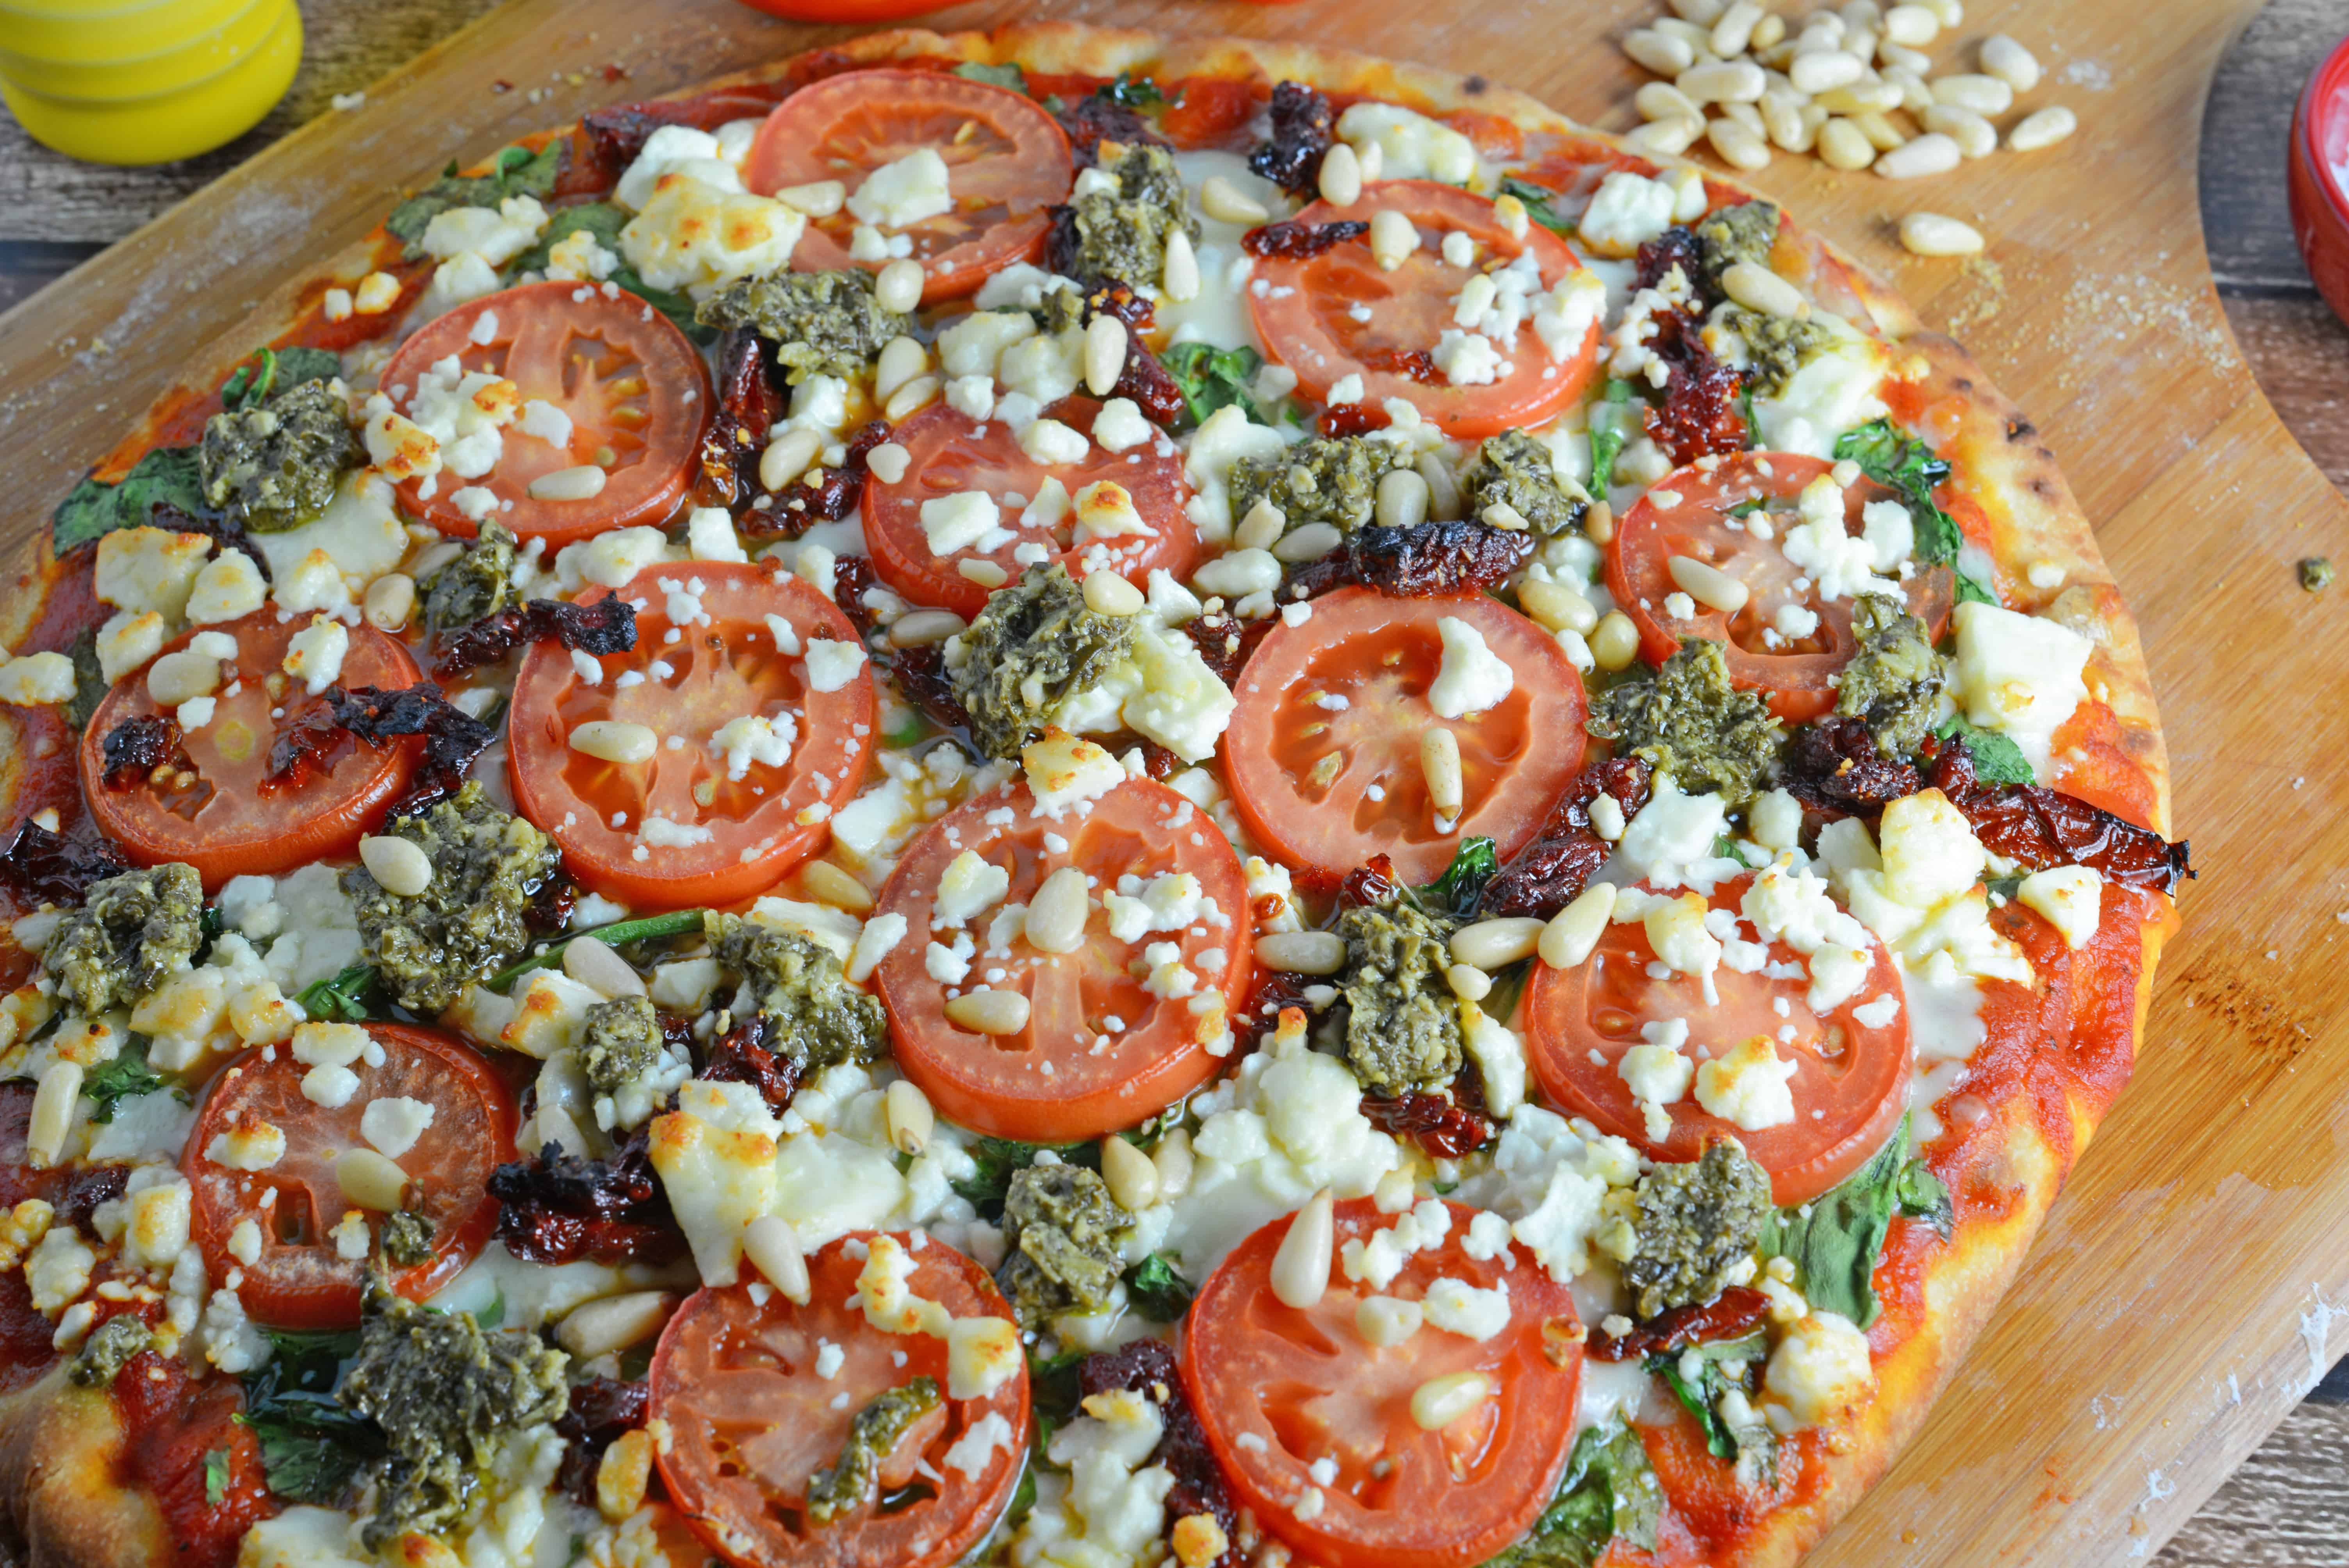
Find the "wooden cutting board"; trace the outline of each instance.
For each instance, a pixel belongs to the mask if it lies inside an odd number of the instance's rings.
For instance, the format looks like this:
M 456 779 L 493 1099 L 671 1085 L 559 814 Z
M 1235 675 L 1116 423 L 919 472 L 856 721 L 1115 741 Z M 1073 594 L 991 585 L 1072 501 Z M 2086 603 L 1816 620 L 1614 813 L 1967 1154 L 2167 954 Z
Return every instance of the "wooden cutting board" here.
M 2150 1555 L 2349 1343 L 2349 815 L 2348 714 L 2334 672 L 2349 668 L 2349 587 L 2311 596 L 2295 585 L 2299 556 L 2349 553 L 2349 510 L 2281 428 L 2236 353 L 2204 266 L 2193 166 L 2207 79 L 2255 0 L 2079 0 L 2057 8 L 1975 0 L 1963 36 L 2010 30 L 2039 53 L 2049 79 L 2032 101 L 2072 104 L 2082 132 L 2050 152 L 1999 155 L 1938 180 L 1901 185 L 1785 157 L 1754 181 L 1892 278 L 1931 323 L 1959 335 L 2047 433 L 2142 624 L 2176 769 L 2175 820 L 2202 870 L 2161 978 L 2137 1080 L 2083 1161 L 2018 1283 L 1909 1455 L 1813 1560 L 1821 1564 L 2115 1563 Z M 362 108 L 318 120 L 0 319 L 0 551 L 10 551 L 151 398 L 183 375 L 205 380 L 250 346 L 233 326 L 264 294 L 367 232 L 401 191 L 528 130 L 824 41 L 832 34 L 771 21 L 721 0 L 515 0 L 371 88 Z M 1637 3 L 1431 6 L 1423 0 L 1330 0 L 1284 7 L 1096 0 L 1059 5 L 964 5 L 933 20 L 982 26 L 1041 9 L 1077 19 L 1330 43 L 1490 76 L 1603 127 L 1627 128 L 1638 74 L 1612 43 L 1655 9 Z M 1915 261 L 1890 242 L 1891 221 L 1919 207 L 1967 217 L 1992 237 L 1988 264 Z

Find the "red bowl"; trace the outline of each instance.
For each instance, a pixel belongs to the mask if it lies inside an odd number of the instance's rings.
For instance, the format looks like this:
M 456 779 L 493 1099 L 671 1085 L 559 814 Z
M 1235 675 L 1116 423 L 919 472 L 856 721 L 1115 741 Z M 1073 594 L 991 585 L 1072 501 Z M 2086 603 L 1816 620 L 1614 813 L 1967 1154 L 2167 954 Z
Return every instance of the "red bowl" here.
M 2288 196 L 2295 238 L 2315 285 L 2338 316 L 2349 322 L 2349 40 L 2345 40 L 2316 68 L 2298 102 L 2291 138 L 2288 173 Z

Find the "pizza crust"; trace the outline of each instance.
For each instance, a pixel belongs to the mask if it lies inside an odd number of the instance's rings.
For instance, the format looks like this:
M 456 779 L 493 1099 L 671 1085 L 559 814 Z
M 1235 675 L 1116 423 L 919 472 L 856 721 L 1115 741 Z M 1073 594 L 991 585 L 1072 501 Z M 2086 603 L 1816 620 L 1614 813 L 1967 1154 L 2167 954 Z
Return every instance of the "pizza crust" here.
M 36 1382 L 0 1400 L 0 1552 L 12 1568 L 148 1568 L 171 1560 L 171 1553 L 162 1517 L 149 1498 L 115 1479 L 124 1435 L 109 1398 L 102 1392 L 71 1387 L 62 1361 Z

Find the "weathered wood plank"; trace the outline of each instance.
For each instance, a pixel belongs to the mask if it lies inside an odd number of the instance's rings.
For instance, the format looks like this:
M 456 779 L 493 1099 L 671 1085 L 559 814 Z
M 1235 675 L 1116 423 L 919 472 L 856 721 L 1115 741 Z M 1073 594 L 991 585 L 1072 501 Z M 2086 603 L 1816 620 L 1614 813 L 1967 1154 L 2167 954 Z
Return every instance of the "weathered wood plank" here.
M 2200 200 L 2211 271 L 2222 292 L 2240 289 L 2305 289 L 2308 277 L 2292 235 L 2282 171 L 2295 101 L 2313 70 L 2349 28 L 2349 16 L 2338 0 L 2271 0 L 2237 38 L 2213 84 L 2206 108 L 2199 170 Z
M 2343 1506 L 2341 1482 L 2349 1473 L 2349 1408 L 2311 1403 L 2292 1412 L 2251 1459 L 2244 1463 L 2155 1560 L 2158 1568 L 2341 1568 L 2349 1563 L 2349 1510 Z

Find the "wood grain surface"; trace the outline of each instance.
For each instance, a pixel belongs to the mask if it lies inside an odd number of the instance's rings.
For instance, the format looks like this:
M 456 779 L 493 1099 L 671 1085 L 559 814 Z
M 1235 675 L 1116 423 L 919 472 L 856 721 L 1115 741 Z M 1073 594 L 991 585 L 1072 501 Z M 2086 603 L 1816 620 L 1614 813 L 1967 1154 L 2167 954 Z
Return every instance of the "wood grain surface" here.
M 2015 1288 L 1909 1455 L 1813 1560 L 1836 1564 L 2116 1563 L 2150 1556 L 2326 1368 L 2349 1307 L 2349 1109 L 2333 1087 L 2349 1060 L 2340 910 L 2349 910 L 2349 826 L 2344 826 L 2343 713 L 2328 677 L 2349 650 L 2336 601 L 2302 594 L 2291 566 L 2303 553 L 2349 554 L 2349 510 L 2278 423 L 2230 340 L 2203 257 L 2192 175 L 2205 87 L 2251 2 L 2087 0 L 2049 9 L 2010 3 L 1971 5 L 1965 36 L 2012 31 L 2050 67 L 2039 100 L 2072 103 L 2083 132 L 2054 152 L 1992 158 L 1927 184 L 1898 185 L 1785 158 L 1754 181 L 1888 274 L 1935 325 L 1955 331 L 2049 435 L 2143 624 L 2177 769 L 2176 819 L 2204 868 L 2165 971 L 2137 1081 L 2087 1154 Z M 196 162 L 233 171 L 0 321 L 0 544 L 22 536 L 146 401 L 183 374 L 200 379 L 248 346 L 234 327 L 246 306 L 367 231 L 399 190 L 527 129 L 823 40 L 717 0 L 516 0 L 371 87 L 365 105 L 318 119 L 241 163 L 237 146 Z M 1627 127 L 1637 73 L 1611 44 L 1652 8 L 1632 4 L 1430 9 L 1412 0 L 1338 0 L 1279 8 L 1098 0 L 1040 8 L 1086 20 L 1298 37 L 1486 73 L 1604 126 Z M 60 260 L 175 190 L 125 174 L 76 188 L 49 232 L 17 240 Z M 1918 206 L 1967 217 L 1993 236 L 1988 259 L 1963 266 L 1909 259 L 1889 242 L 1893 221 Z M 424 34 L 465 3 L 311 7 L 314 58 L 366 59 L 357 18 L 380 15 Z M 2342 1562 L 2338 1532 L 2282 1541 L 2273 1555 L 2170 1554 L 2177 1564 Z M 47 172 L 0 152 L 0 192 L 36 203 Z M 981 26 L 1040 9 L 1005 2 L 945 12 L 945 22 Z M 357 83 L 306 78 L 286 118 Z M 2290 315 L 2244 331 L 2291 339 Z

